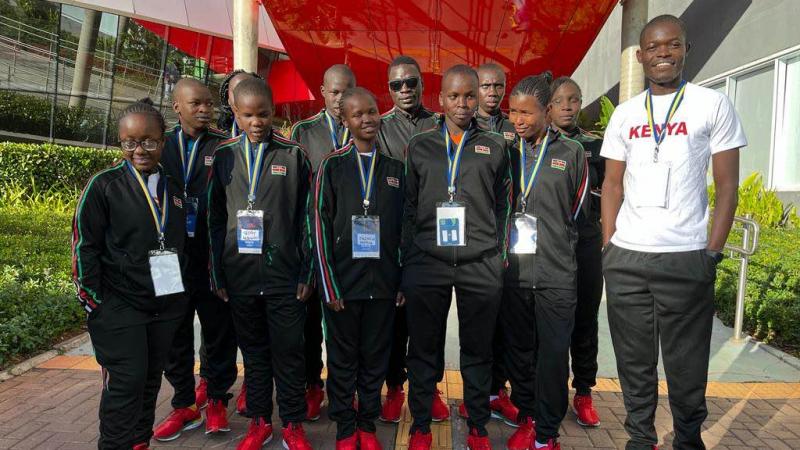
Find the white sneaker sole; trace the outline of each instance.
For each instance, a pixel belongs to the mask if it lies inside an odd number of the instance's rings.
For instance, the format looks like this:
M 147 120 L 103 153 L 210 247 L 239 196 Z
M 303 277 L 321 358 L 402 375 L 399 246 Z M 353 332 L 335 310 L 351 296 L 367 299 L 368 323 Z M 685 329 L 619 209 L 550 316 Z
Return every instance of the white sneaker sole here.
M 600 427 L 600 421 L 599 421 L 595 424 L 587 424 L 581 421 L 576 410 L 573 405 L 572 410 L 576 417 L 576 422 L 581 426 L 587 428 L 596 428 Z
M 507 425 L 513 428 L 519 428 L 519 424 L 516 423 L 510 420 L 500 413 L 496 411 L 492 410 L 491 413 L 491 418 L 499 420 L 501 420 Z
M 204 418 L 202 416 L 194 421 L 190 422 L 182 428 L 175 434 L 165 438 L 153 438 L 159 442 L 170 442 L 175 440 L 179 438 L 182 434 L 182 432 L 192 430 L 197 428 L 201 426 L 204 422 Z

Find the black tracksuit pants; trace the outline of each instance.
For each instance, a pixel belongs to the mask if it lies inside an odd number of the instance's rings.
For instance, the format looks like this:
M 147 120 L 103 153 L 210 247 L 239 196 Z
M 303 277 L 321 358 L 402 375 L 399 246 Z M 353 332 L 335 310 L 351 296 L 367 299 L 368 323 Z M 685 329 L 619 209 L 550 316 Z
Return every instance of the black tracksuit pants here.
M 173 387 L 175 392 L 172 399 L 172 407 L 176 409 L 189 407 L 195 403 L 194 352 L 194 324 L 195 310 L 200 320 L 203 346 L 206 351 L 200 350 L 200 374 L 208 383 L 208 398 L 226 402 L 229 396 L 228 391 L 235 382 L 237 375 L 236 357 L 237 349 L 235 334 L 231 317 L 230 306 L 212 293 L 208 287 L 208 282 L 190 281 L 187 285 L 189 292 L 189 306 L 176 334 L 165 370 L 165 377 Z
M 575 317 L 576 293 L 572 289 L 544 289 L 506 288 L 503 293 L 501 314 L 506 346 L 505 356 L 506 368 L 512 387 L 511 400 L 519 410 L 519 422 L 530 416 L 535 420 L 537 439 L 543 442 L 547 439 L 559 437 L 558 430 L 568 408 L 569 348 Z
M 575 322 L 570 349 L 573 377 L 572 386 L 578 395 L 588 395 L 596 384 L 598 347 L 598 313 L 603 291 L 603 280 L 601 256 L 602 248 L 602 234 L 584 239 L 579 239 L 576 249 L 577 273 L 577 302 L 575 314 Z
M 307 305 L 307 316 L 305 324 L 304 336 L 305 340 L 304 348 L 306 365 L 305 373 L 307 386 L 309 387 L 314 385 L 323 386 L 323 382 L 321 378 L 321 373 L 323 368 L 322 353 L 323 334 L 322 327 L 322 311 L 321 296 L 318 291 L 314 290 L 310 298 L 306 301 Z
M 705 393 L 706 389 L 713 315 L 714 282 L 716 277 L 716 264 L 703 250 L 669 253 L 646 253 L 629 250 L 610 244 L 603 254 L 609 325 L 627 414 L 625 428 L 630 437 L 625 449 L 651 449 L 658 441 L 654 421 L 658 398 L 658 376 L 657 371 L 659 344 L 662 352 L 675 435 L 673 445 L 677 449 L 705 449 L 701 437 L 702 425 L 707 416 Z
M 163 371 L 174 336 L 182 319 L 182 314 L 156 314 L 144 312 L 131 307 L 124 299 L 106 293 L 103 304 L 91 313 L 88 320 L 88 328 L 97 361 L 101 365 L 104 383 L 99 407 L 100 431 L 98 446 L 100 450 L 131 449 L 134 444 L 150 442 L 155 417 L 155 409 Z M 183 303 L 172 306 L 170 310 L 186 308 L 186 300 L 181 297 L 173 301 Z
M 398 310 L 394 320 L 394 328 L 387 372 L 386 377 L 386 384 L 388 388 L 393 388 L 402 387 L 407 380 L 406 363 L 409 335 L 405 307 L 405 305 Z
M 337 312 L 325 308 L 324 314 L 327 328 L 327 354 L 328 370 L 327 387 L 329 402 L 328 414 L 331 420 L 337 423 L 337 440 L 346 438 L 355 434 L 356 428 L 372 433 L 376 432 L 374 421 L 379 417 L 381 388 L 385 378 L 393 332 L 392 328 L 396 309 L 395 299 L 346 300 L 344 310 Z M 353 407 L 353 397 L 358 393 L 358 412 Z
M 230 303 L 237 339 L 243 356 L 245 368 L 245 381 L 247 385 L 247 414 L 253 418 L 261 417 L 271 424 L 273 405 L 272 401 L 273 381 L 277 389 L 277 401 L 281 420 L 283 425 L 302 422 L 306 417 L 304 343 L 303 333 L 306 316 L 306 305 L 293 295 L 280 296 L 230 296 Z
M 447 319 L 454 287 L 458 310 L 460 353 L 460 368 L 464 386 L 464 398 L 469 417 L 467 421 L 469 428 L 475 428 L 481 436 L 486 434 L 485 426 L 489 419 L 489 399 L 492 371 L 492 339 L 499 309 L 503 270 L 501 258 L 497 255 L 455 266 L 436 259 L 420 251 L 417 255 L 409 255 L 403 273 L 403 289 L 406 299 L 406 312 L 408 323 L 413 324 L 409 329 L 408 373 L 410 390 L 409 395 L 409 405 L 414 420 L 411 431 L 430 432 L 432 396 L 444 370 L 444 351 Z

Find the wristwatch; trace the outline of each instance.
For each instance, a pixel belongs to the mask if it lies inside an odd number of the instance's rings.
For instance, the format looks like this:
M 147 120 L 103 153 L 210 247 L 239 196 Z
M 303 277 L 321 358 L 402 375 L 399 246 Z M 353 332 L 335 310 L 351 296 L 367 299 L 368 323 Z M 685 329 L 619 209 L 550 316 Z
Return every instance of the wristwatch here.
M 718 251 L 707 249 L 706 250 L 706 254 L 714 260 L 715 264 L 719 264 L 724 258 L 724 253 Z

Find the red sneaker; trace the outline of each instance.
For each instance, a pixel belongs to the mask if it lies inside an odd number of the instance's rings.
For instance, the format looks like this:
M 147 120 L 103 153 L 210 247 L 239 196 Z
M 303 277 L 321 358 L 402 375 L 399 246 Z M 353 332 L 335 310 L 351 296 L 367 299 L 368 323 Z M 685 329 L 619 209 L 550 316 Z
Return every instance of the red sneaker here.
M 305 435 L 302 424 L 298 423 L 295 424 L 291 423 L 287 427 L 283 428 L 283 447 L 287 450 L 313 450 Z
M 360 450 L 382 450 L 382 446 L 378 440 L 374 432 L 367 432 L 359 429 L 358 433 Z
M 140 444 L 135 444 L 132 449 L 133 450 L 150 450 L 149 448 L 149 444 L 147 443 L 138 443 Z
M 206 410 L 206 429 L 205 434 L 210 434 L 220 432 L 229 432 L 230 430 L 229 424 L 227 418 L 227 411 L 225 406 L 222 401 L 212 399 L 209 403 L 208 407 Z
M 384 422 L 395 423 L 399 423 L 402 413 L 402 409 L 405 399 L 405 394 L 401 385 L 400 387 L 389 387 L 387 394 L 386 399 L 383 405 L 379 419 Z
M 512 403 L 507 393 L 506 389 L 502 388 L 498 391 L 498 398 L 490 401 L 491 417 L 498 419 L 503 420 L 505 424 L 515 428 L 519 426 L 517 422 L 517 416 L 519 412 L 518 408 Z
M 247 433 L 237 446 L 237 450 L 260 450 L 265 445 L 271 441 L 273 437 L 273 428 L 271 424 L 266 422 L 263 418 L 256 418 L 251 420 Z
M 467 450 L 493 450 L 490 442 L 488 436 L 479 436 L 476 429 L 472 429 L 469 434 L 467 438 Z
M 463 402 L 459 405 L 458 410 L 458 414 L 461 418 L 466 419 L 470 418 L 469 417 L 466 407 L 465 403 Z
M 575 394 L 573 401 L 573 409 L 577 417 L 578 424 L 585 427 L 598 427 L 600 423 L 599 417 L 597 412 L 593 406 L 591 394 L 587 395 L 579 395 Z
M 195 404 L 197 405 L 198 409 L 202 409 L 206 407 L 208 398 L 207 395 L 207 380 L 201 377 L 195 389 L 195 396 L 196 400 Z
M 246 384 L 243 383 L 236 401 L 236 410 L 239 415 L 246 415 Z
M 346 438 L 342 439 L 336 441 L 336 450 L 357 450 L 358 446 L 358 431 L 352 435 Z
M 561 450 L 560 444 L 555 440 L 557 439 L 549 439 L 547 442 L 545 447 L 542 447 L 536 450 Z M 532 448 L 535 448 L 535 441 L 536 443 L 535 439 Z
M 535 448 L 534 439 L 535 441 L 535 424 L 531 418 L 527 418 L 525 422 L 522 423 L 516 431 L 509 439 L 507 442 L 507 450 L 527 450 Z
M 432 445 L 432 435 L 430 432 L 424 433 L 418 430 L 411 435 L 409 442 L 408 450 L 430 450 Z
M 165 442 L 177 439 L 183 431 L 194 429 L 200 426 L 203 422 L 203 418 L 199 409 L 194 406 L 191 407 L 175 409 L 155 428 L 153 437 L 158 441 Z
M 431 411 L 431 415 L 432 421 L 437 422 L 443 421 L 449 419 L 450 415 L 450 411 L 448 406 L 441 397 L 441 391 L 435 389 L 432 402 Z
M 320 418 L 320 412 L 324 398 L 324 392 L 321 386 L 315 385 L 310 388 L 308 388 L 305 395 L 307 406 L 307 413 L 306 420 L 315 421 Z

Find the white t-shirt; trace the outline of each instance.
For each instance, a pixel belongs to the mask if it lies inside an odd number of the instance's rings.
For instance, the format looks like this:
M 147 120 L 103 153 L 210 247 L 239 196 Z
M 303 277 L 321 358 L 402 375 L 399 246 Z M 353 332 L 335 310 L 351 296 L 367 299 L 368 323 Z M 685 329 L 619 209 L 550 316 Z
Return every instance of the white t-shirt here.
M 707 244 L 707 227 L 709 218 L 706 177 L 710 156 L 716 153 L 746 146 L 747 142 L 738 116 L 728 97 L 714 90 L 687 83 L 683 100 L 669 124 L 658 154 L 658 163 L 668 166 L 664 205 L 652 207 L 652 197 L 662 198 L 665 191 L 652 187 L 656 184 L 653 174 L 653 159 L 655 141 L 649 126 L 645 106 L 646 91 L 623 103 L 614 111 L 605 133 L 601 154 L 605 158 L 626 162 L 626 170 L 623 181 L 625 197 L 616 221 L 616 231 L 611 240 L 613 244 L 630 250 L 655 253 L 689 251 L 705 248 Z M 653 96 L 653 112 L 655 125 L 661 127 L 675 94 Z

